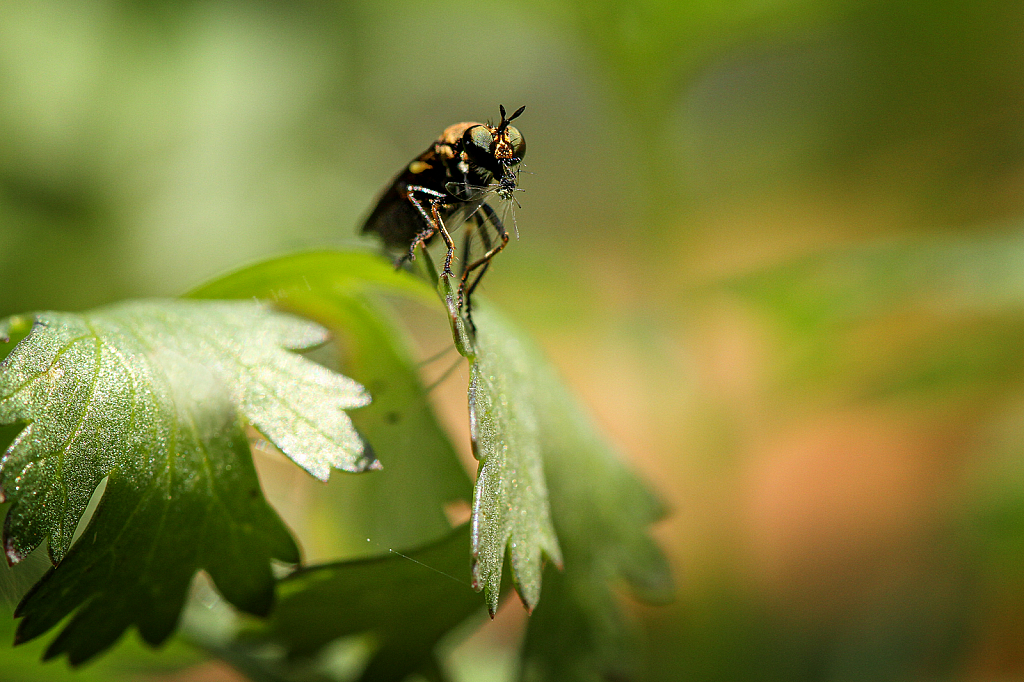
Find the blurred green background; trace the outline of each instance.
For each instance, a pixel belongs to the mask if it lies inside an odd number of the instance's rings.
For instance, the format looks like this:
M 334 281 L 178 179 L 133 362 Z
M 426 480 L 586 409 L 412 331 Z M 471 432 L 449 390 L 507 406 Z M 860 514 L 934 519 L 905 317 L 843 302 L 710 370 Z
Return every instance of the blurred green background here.
M 669 503 L 673 514 L 655 530 L 676 567 L 677 600 L 667 608 L 632 605 L 649 680 L 1008 680 L 1024 676 L 1024 3 L 1008 1 L 633 0 L 464 2 L 0 1 L 0 312 L 83 308 L 127 297 L 175 295 L 226 269 L 285 251 L 356 244 L 357 226 L 381 188 L 451 122 L 496 119 L 498 105 L 528 107 L 518 124 L 529 142 L 517 220 L 521 236 L 496 260 L 481 289 L 537 336 L 617 445 Z M 509 611 L 463 647 L 454 665 L 463 679 L 507 679 L 523 616 Z M 226 666 L 205 663 L 172 679 L 236 679 Z M 464 413 L 459 378 L 438 409 Z M 125 667 L 148 679 L 158 673 L 131 658 Z M 0 678 L 15 669 L 0 649 Z M 60 663 L 34 673 L 65 675 Z

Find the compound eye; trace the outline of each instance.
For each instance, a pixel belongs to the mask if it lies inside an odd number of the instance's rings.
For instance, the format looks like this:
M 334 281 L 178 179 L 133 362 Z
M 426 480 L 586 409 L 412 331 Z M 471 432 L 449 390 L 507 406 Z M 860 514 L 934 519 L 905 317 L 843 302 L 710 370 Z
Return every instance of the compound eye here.
M 509 126 L 506 130 L 508 140 L 512 148 L 513 153 L 513 157 L 521 161 L 525 155 L 526 146 L 525 139 L 516 127 Z
M 490 131 L 483 125 L 478 125 L 468 129 L 464 135 L 464 142 L 471 153 L 480 155 L 491 154 L 495 144 L 494 138 Z

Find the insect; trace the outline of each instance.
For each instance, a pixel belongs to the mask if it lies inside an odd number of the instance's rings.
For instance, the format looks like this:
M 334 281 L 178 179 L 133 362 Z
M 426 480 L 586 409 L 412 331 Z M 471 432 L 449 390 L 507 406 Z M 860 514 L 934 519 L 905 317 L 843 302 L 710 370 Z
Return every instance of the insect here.
M 523 113 L 525 105 L 507 117 L 504 107 L 500 105 L 501 120 L 497 126 L 473 122 L 456 123 L 446 128 L 436 141 L 397 175 L 382 195 L 362 227 L 362 232 L 377 232 L 387 247 L 408 249 L 397 262 L 397 266 L 415 258 L 416 246 L 427 245 L 439 233 L 447 248 L 442 276 L 451 278 L 455 246 L 446 221 L 454 228 L 459 221 L 467 221 L 457 306 L 461 312 L 464 301 L 467 322 L 473 331 L 471 296 L 494 257 L 507 245 L 509 238 L 501 219 L 486 200 L 493 195 L 513 203 L 518 181 L 519 165 L 525 155 L 526 145 L 523 135 L 509 124 Z M 474 231 L 479 235 L 485 252 L 473 261 L 470 257 L 470 247 Z M 488 232 L 488 225 L 498 234 L 497 244 Z

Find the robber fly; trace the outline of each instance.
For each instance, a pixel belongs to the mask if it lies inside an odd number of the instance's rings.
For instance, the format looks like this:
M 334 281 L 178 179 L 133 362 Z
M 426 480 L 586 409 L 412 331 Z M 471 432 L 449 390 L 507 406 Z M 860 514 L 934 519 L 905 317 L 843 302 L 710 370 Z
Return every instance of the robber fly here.
M 486 200 L 493 195 L 512 203 L 517 188 L 519 165 L 525 153 L 525 139 L 517 128 L 509 124 L 524 112 L 525 105 L 507 117 L 504 107 L 500 105 L 501 120 L 497 126 L 472 122 L 457 123 L 448 127 L 435 142 L 396 177 L 381 197 L 362 228 L 362 232 L 376 232 L 388 247 L 407 249 L 396 265 L 414 259 L 417 246 L 426 245 L 439 233 L 447 248 L 442 277 L 453 277 L 451 266 L 456 250 L 446 220 L 453 229 L 457 220 L 468 220 L 458 293 L 458 309 L 462 310 L 464 301 L 467 322 L 473 331 L 471 296 L 494 256 L 508 244 L 509 237 L 500 218 Z M 474 230 L 480 234 L 485 253 L 470 262 L 470 243 Z M 488 224 L 499 238 L 496 244 L 488 232 Z

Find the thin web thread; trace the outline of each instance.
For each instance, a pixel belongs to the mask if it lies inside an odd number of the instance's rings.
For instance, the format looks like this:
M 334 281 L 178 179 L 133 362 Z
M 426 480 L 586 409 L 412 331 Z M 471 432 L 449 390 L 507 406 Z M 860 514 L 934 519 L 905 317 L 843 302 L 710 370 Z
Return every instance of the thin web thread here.
M 398 556 L 408 560 L 427 569 L 446 577 L 461 585 L 465 586 L 472 590 L 473 588 L 471 583 L 462 580 L 448 573 L 391 548 L 383 547 L 381 544 L 371 540 L 371 538 L 366 538 L 367 542 Z

